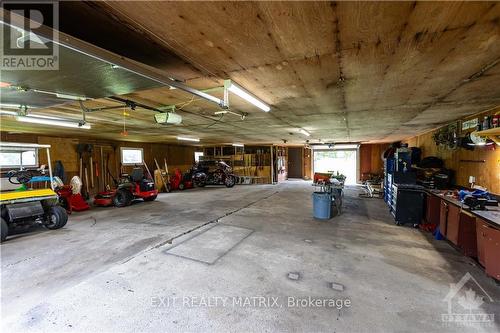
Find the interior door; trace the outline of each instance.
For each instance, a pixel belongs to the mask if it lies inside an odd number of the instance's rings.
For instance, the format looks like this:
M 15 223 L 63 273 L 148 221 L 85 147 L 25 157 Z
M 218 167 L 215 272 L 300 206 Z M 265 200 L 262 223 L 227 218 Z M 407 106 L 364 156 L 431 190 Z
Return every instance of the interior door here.
M 300 147 L 289 147 L 288 150 L 288 178 L 302 178 L 302 148 Z

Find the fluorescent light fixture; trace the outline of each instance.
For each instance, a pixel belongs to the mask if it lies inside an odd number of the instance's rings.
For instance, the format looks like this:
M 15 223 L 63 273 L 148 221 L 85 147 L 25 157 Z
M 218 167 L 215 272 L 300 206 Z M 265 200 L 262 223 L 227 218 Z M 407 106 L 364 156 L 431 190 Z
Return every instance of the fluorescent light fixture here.
M 237 147 L 244 147 L 244 144 L 238 143 L 233 143 L 232 146 Z
M 66 119 L 64 119 L 57 117 L 45 115 L 37 114 L 33 113 L 29 113 L 24 116 L 38 118 L 41 118 L 55 120 L 59 120 L 66 121 Z
M 4 110 L 0 110 L 0 114 L 3 115 L 8 115 L 17 116 L 18 114 L 17 112 L 13 111 Z
M 311 134 L 305 130 L 303 129 L 299 129 L 299 132 L 303 134 L 304 134 L 304 135 L 309 137 Z
M 178 135 L 177 140 L 185 141 L 189 141 L 198 142 L 201 140 L 198 138 L 192 138 L 179 136 Z
M 71 95 L 72 94 L 59 93 L 50 91 L 35 89 L 29 89 L 29 90 L 34 92 L 52 95 L 57 97 L 58 98 L 72 100 L 78 101 L 81 100 L 83 101 L 87 99 L 87 98 L 83 96 Z
M 247 101 L 256 106 L 265 112 L 269 112 L 270 111 L 270 107 L 257 98 L 252 95 L 248 92 L 242 88 L 238 86 L 230 80 L 226 80 L 225 83 L 225 88 L 226 88 L 231 92 L 246 100 Z
M 356 149 L 360 147 L 360 144 L 354 143 L 356 144 L 335 144 L 334 148 L 339 149 Z
M 346 143 L 346 144 L 341 143 L 339 144 L 331 143 L 327 143 L 325 144 L 315 144 L 311 145 L 311 148 L 318 150 L 325 150 L 329 149 L 336 150 L 354 150 L 359 148 L 361 144 L 356 143 L 354 144 L 350 144 Z
M 19 104 L 8 104 L 0 103 L 0 108 L 14 109 L 18 110 L 24 107 L 30 108 L 27 106 Z
M 66 94 L 57 93 L 55 94 L 57 98 L 72 100 L 78 101 L 81 100 L 86 100 L 86 98 L 84 97 L 72 95 Z
M 45 117 L 29 116 L 17 116 L 16 119 L 17 121 L 38 124 L 58 126 L 76 128 L 85 129 L 89 129 L 91 128 L 90 124 L 86 124 L 80 125 L 80 123 L 66 120 L 58 119 L 53 119 Z

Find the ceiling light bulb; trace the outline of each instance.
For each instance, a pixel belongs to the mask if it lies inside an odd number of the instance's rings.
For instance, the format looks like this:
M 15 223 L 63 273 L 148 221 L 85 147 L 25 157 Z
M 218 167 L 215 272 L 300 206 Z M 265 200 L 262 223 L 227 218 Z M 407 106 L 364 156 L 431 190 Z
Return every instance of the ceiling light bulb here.
M 188 141 L 198 142 L 201 140 L 198 138 L 192 138 L 179 136 L 178 135 L 177 140 Z
M 233 143 L 232 146 L 237 147 L 244 147 L 244 144 L 238 143 Z

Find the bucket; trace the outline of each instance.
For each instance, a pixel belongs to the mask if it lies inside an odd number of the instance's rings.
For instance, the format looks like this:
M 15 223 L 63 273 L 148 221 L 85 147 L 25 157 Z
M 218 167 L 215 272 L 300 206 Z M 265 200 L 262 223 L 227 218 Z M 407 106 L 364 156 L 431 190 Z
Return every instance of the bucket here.
M 313 214 L 314 218 L 321 219 L 331 219 L 331 213 L 332 199 L 330 194 L 325 192 L 315 192 L 312 194 L 313 200 Z

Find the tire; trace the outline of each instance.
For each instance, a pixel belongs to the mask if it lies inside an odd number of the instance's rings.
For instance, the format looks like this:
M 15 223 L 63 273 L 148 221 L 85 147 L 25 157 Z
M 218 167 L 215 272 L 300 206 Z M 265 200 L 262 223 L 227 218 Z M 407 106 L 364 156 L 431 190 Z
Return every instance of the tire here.
M 68 214 L 71 214 L 71 207 L 69 202 L 67 198 L 63 197 L 59 197 L 59 202 L 60 206 L 64 208 Z
M 236 181 L 236 177 L 229 175 L 227 176 L 226 177 L 224 182 L 226 187 L 229 188 L 233 187 L 235 185 Z
M 2 217 L 1 219 L 1 227 L 0 229 L 1 233 L 1 237 L 0 241 L 3 242 L 6 238 L 8 234 L 8 226 L 6 222 Z
M 182 183 L 180 183 L 178 187 L 179 190 L 184 190 L 185 189 L 185 185 Z
M 121 190 L 117 190 L 113 198 L 113 202 L 114 206 L 119 207 L 124 207 L 130 205 L 133 199 L 133 196 L 131 192 L 125 189 L 119 189 Z
M 194 185 L 195 183 L 195 187 L 204 187 L 206 185 L 205 181 L 201 180 L 195 180 Z
M 147 202 L 156 200 L 157 196 L 158 195 L 154 195 L 154 196 L 143 198 L 144 201 Z
M 48 223 L 44 225 L 48 229 L 53 230 L 61 228 L 65 226 L 67 222 L 68 218 L 66 211 L 63 207 L 59 206 L 51 206 L 48 212 Z
M 202 173 L 200 173 L 193 176 L 193 183 L 195 187 L 203 187 L 206 185 L 206 181 L 207 177 L 206 174 Z

